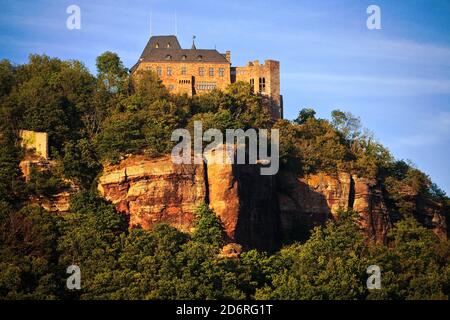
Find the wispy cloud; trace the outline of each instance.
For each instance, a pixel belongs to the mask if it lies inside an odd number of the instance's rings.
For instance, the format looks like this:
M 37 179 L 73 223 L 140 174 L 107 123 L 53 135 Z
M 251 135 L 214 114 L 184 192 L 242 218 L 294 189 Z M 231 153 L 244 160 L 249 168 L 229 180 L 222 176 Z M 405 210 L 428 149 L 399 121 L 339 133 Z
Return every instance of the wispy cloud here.
M 402 136 L 397 139 L 397 142 L 402 145 L 410 147 L 417 147 L 432 146 L 438 144 L 442 144 L 450 141 L 450 112 L 441 112 L 437 114 L 433 114 L 426 118 L 418 121 L 419 125 L 418 125 L 420 132 L 408 135 Z
M 366 96 L 376 96 L 380 97 L 385 96 L 399 95 L 404 96 L 410 95 L 435 94 L 450 94 L 450 80 L 446 79 L 436 79 L 407 77 L 403 78 L 399 77 L 380 76 L 376 77 L 369 75 L 328 74 L 324 73 L 283 73 L 282 76 L 284 81 L 294 82 L 304 91 L 320 93 L 335 93 L 343 95 L 350 94 L 357 96 L 363 95 Z

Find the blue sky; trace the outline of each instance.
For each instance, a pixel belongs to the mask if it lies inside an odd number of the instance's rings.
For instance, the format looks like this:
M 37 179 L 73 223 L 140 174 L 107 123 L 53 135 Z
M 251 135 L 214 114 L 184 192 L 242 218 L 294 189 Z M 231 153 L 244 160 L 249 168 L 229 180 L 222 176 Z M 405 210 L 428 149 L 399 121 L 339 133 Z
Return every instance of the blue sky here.
M 127 67 L 131 67 L 137 60 L 150 35 L 150 12 L 153 18 L 152 34 L 174 34 L 176 13 L 178 22 L 178 36 L 182 46 L 189 47 L 194 34 L 198 48 L 216 48 L 222 52 L 231 49 L 233 65 L 243 65 L 250 60 L 275 59 L 281 61 L 281 88 L 285 104 L 285 118 L 293 119 L 302 107 L 314 107 L 320 117 L 329 117 L 330 111 L 336 108 L 349 111 L 361 117 L 364 125 L 373 131 L 378 140 L 388 147 L 397 158 L 411 160 L 449 194 L 450 190 L 450 175 L 448 166 L 450 153 L 450 0 L 378 0 L 216 1 L 165 0 L 153 1 L 49 1 L 0 1 L 0 58 L 6 58 L 16 63 L 25 63 L 29 53 L 43 53 L 65 59 L 79 59 L 95 73 L 95 57 L 107 50 L 115 51 L 120 55 Z M 81 30 L 67 30 L 66 25 L 66 8 L 73 3 L 81 8 Z M 382 30 L 367 30 L 367 8 L 371 3 L 381 7 Z

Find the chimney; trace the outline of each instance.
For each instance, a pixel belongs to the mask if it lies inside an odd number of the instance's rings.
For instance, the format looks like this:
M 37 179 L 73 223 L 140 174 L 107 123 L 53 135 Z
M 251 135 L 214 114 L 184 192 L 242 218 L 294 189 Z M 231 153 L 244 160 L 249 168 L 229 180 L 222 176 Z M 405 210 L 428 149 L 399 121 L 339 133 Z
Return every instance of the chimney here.
M 226 60 L 231 63 L 231 51 L 226 51 Z

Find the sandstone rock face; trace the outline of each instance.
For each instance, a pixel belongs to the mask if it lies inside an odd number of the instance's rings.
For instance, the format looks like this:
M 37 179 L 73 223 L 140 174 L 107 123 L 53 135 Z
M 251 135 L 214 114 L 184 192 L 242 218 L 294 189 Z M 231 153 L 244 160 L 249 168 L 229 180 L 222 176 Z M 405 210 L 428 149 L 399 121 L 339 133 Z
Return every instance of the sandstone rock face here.
M 242 246 L 238 244 L 234 243 L 229 243 L 222 248 L 220 253 L 219 256 L 227 258 L 232 258 L 239 257 L 239 256 L 242 252 Z
M 310 229 L 324 223 L 335 215 L 340 208 L 347 209 L 350 195 L 350 175 L 343 173 L 338 176 L 334 177 L 324 174 L 313 175 L 303 178 L 297 177 L 294 173 L 286 171 L 280 171 L 277 177 L 277 190 L 279 202 L 280 218 L 282 232 L 285 238 L 292 239 L 299 239 L 306 238 Z
M 115 204 L 118 210 L 129 215 L 130 227 L 139 225 L 145 229 L 149 229 L 156 223 L 167 223 L 183 231 L 188 232 L 192 230 L 195 210 L 201 203 L 206 202 L 220 218 L 224 226 L 229 242 L 236 242 L 246 247 L 269 249 L 275 248 L 279 242 L 277 238 L 279 231 L 277 219 L 277 203 L 273 189 L 272 177 L 260 176 L 258 165 L 206 164 L 179 165 L 173 164 L 170 157 L 164 157 L 156 159 L 148 159 L 142 156 L 133 156 L 114 166 L 106 166 L 99 182 L 98 190 L 105 198 Z
M 69 211 L 70 207 L 70 197 L 75 193 L 79 191 L 79 187 L 69 180 L 65 180 L 67 186 L 56 194 L 49 197 L 37 197 L 33 196 L 28 199 L 29 203 L 40 205 L 41 207 L 50 212 L 59 213 L 64 213 Z M 52 161 L 40 156 L 32 155 L 28 155 L 20 162 L 19 166 L 24 177 L 25 181 L 29 181 L 31 172 L 33 168 L 40 172 L 47 171 L 52 171 L 56 165 L 56 161 Z
M 392 227 L 392 218 L 390 215 L 384 199 L 381 187 L 375 179 L 360 178 L 355 175 L 351 177 L 351 189 L 354 195 L 350 199 L 351 207 L 354 211 L 358 212 L 360 217 L 359 222 L 369 237 L 379 243 L 385 243 L 388 230 Z
M 53 197 L 45 198 L 43 197 L 30 199 L 30 202 L 40 205 L 41 207 L 50 212 L 59 213 L 64 213 L 69 211 L 70 207 L 70 199 L 73 194 L 77 192 L 78 189 L 74 187 L 75 188 L 71 188 L 67 191 L 62 192 L 52 196 Z
M 103 175 L 100 177 L 98 189 L 105 198 L 115 204 L 118 210 L 129 215 L 131 226 L 141 225 L 146 230 L 158 223 L 167 223 L 187 232 L 191 230 L 196 207 L 205 200 L 206 190 L 204 180 L 204 169 L 202 165 L 174 165 L 169 156 L 156 159 L 147 159 L 142 156 L 133 156 L 123 161 L 118 165 L 105 167 Z
M 430 229 L 432 229 L 437 236 L 442 239 L 446 239 L 448 236 L 448 225 L 445 216 L 445 208 L 439 203 L 429 198 L 425 198 L 418 193 L 417 191 L 406 185 L 402 185 L 398 191 L 403 201 L 407 201 L 414 216 L 421 224 Z
M 276 249 L 286 240 L 306 239 L 311 228 L 323 224 L 330 219 L 336 219 L 339 210 L 354 209 L 359 215 L 359 223 L 371 240 L 385 244 L 387 233 L 397 218 L 388 210 L 381 185 L 374 179 L 363 178 L 347 173 L 333 175 L 322 173 L 299 178 L 291 172 L 281 171 L 274 177 L 260 175 L 260 167 L 256 165 L 215 164 L 210 161 L 206 164 L 178 165 L 173 164 L 169 156 L 153 159 L 142 156 L 131 156 L 117 165 L 105 166 L 103 174 L 100 178 L 98 189 L 102 195 L 116 205 L 118 210 L 129 215 L 130 227 L 139 226 L 149 230 L 156 223 L 166 223 L 186 232 L 192 231 L 195 209 L 205 201 L 221 219 L 228 237 L 227 243 L 239 243 L 244 249 L 255 248 L 266 250 Z M 443 211 L 437 206 L 416 198 L 417 212 L 422 212 L 418 220 L 442 237 L 446 236 L 447 229 Z
M 388 212 L 382 196 L 381 187 L 377 185 L 375 180 L 361 178 L 347 173 L 341 173 L 334 175 L 320 173 L 301 178 L 290 172 L 280 172 L 277 181 L 278 185 L 277 189 L 280 205 L 280 217 L 283 234 L 289 238 L 297 239 L 306 237 L 309 229 L 324 223 L 329 219 L 335 219 L 338 211 L 352 209 L 360 214 L 359 222 L 370 238 L 383 243 L 391 223 Z

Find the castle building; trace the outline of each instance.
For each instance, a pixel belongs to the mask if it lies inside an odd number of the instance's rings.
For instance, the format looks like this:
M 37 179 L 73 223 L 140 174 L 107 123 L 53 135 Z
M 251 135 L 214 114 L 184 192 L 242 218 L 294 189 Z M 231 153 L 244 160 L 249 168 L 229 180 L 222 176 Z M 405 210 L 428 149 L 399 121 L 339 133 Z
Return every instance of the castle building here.
M 138 61 L 131 69 L 132 74 L 144 70 L 151 70 L 156 73 L 166 87 L 174 94 L 186 94 L 190 96 L 207 92 L 214 89 L 225 90 L 229 84 L 239 81 L 250 83 L 253 93 L 260 94 L 267 99 L 271 114 L 275 119 L 283 117 L 283 102 L 280 93 L 280 65 L 278 61 L 272 60 L 266 60 L 264 64 L 260 64 L 257 60 L 249 63 L 242 67 L 232 67 L 231 62 L 231 52 L 221 53 L 214 49 L 197 49 L 193 41 L 191 49 L 182 49 L 176 36 L 171 35 L 167 36 L 151 36 Z

